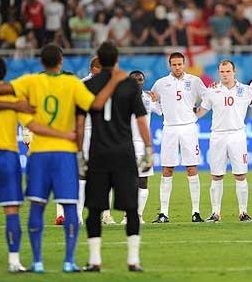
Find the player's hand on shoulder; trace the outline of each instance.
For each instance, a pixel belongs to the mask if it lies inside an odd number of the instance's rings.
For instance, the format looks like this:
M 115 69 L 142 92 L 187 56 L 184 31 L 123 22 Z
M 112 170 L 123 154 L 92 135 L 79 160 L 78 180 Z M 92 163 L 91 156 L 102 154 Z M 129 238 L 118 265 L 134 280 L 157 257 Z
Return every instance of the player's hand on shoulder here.
M 209 88 L 217 88 L 217 87 L 219 84 L 219 82 L 217 81 L 215 81 L 211 83 L 208 87 Z
M 145 149 L 145 155 L 141 158 L 139 163 L 138 165 L 143 173 L 144 172 L 145 172 L 149 170 L 153 165 L 153 150 L 151 146 L 146 146 Z
M 21 112 L 27 113 L 31 113 L 31 114 L 35 113 L 35 107 L 31 106 L 27 100 L 25 99 L 26 100 L 22 100 L 15 102 L 15 110 Z
M 116 67 L 115 67 L 112 72 L 112 75 L 111 79 L 116 83 L 118 83 L 126 79 L 128 76 L 127 72 Z
M 159 99 L 158 94 L 153 91 L 145 91 L 151 98 L 152 102 L 157 102 Z
M 77 151 L 77 161 L 78 165 L 79 179 L 81 180 L 85 180 L 86 178 L 86 176 L 88 168 L 87 162 L 84 157 L 83 151 L 79 151 L 78 153 Z

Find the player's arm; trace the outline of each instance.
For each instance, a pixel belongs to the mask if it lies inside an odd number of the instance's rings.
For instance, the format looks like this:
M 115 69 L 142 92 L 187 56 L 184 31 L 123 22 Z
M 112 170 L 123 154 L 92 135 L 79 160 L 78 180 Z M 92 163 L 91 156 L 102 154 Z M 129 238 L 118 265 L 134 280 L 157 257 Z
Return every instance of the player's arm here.
M 1 101 L 0 104 L 0 109 L 3 110 L 9 109 L 12 110 L 20 112 L 29 113 L 35 113 L 35 109 L 29 104 L 27 100 L 24 100 L 15 102 Z
M 26 125 L 27 128 L 36 134 L 40 135 L 49 136 L 53 137 L 66 139 L 73 142 L 74 141 L 76 140 L 76 134 L 75 130 L 70 131 L 66 132 L 60 131 L 48 126 L 42 125 L 33 120 L 34 121 L 32 121 Z
M 0 85 L 0 95 L 15 95 L 15 92 L 11 84 L 9 83 L 3 83 L 1 84 Z
M 118 84 L 120 82 L 128 77 L 128 74 L 124 71 L 118 68 L 114 68 L 112 72 L 112 74 L 111 78 L 107 84 L 105 86 L 98 94 L 91 105 L 91 108 L 95 110 L 101 110 L 106 102 L 112 95 Z
M 78 114 L 76 117 L 76 140 L 78 148 L 78 151 L 80 151 L 82 150 L 82 146 L 84 141 L 84 132 L 85 122 L 85 118 L 84 114 Z

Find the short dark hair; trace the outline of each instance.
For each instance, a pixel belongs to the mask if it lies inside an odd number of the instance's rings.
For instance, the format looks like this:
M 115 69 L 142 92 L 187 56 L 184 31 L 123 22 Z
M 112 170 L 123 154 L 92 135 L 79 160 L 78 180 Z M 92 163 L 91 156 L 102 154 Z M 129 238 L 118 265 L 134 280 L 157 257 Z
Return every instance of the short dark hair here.
M 171 63 L 171 59 L 178 58 L 182 58 L 184 63 L 185 61 L 185 57 L 182 53 L 178 52 L 174 52 L 173 54 L 172 52 L 169 58 L 169 63 Z
M 226 59 L 222 61 L 221 61 L 218 66 L 218 70 L 220 67 L 220 66 L 224 65 L 224 66 L 228 64 L 231 64 L 234 71 L 236 70 L 236 68 L 234 62 L 230 60 Z
M 113 42 L 109 41 L 104 41 L 100 46 L 97 51 L 97 55 L 99 59 L 99 61 L 102 67 L 113 67 L 117 62 L 119 53 L 117 48 Z
M 131 71 L 129 75 L 129 76 L 136 75 L 142 75 L 145 79 L 145 76 L 143 72 L 139 70 L 133 70 L 135 71 Z
M 6 64 L 3 58 L 0 57 L 0 80 L 3 80 L 5 76 L 7 71 Z
M 50 43 L 43 47 L 43 48 L 41 52 L 41 61 L 44 66 L 50 68 L 56 67 L 62 58 L 63 54 L 61 47 L 55 44 Z

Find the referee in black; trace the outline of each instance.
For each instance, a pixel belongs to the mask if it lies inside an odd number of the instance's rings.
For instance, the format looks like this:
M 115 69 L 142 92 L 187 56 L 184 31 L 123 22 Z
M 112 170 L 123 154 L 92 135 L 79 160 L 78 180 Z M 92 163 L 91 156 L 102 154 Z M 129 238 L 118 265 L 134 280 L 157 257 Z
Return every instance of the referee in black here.
M 86 221 L 89 250 L 89 260 L 87 266 L 82 269 L 85 271 L 100 271 L 102 259 L 101 258 L 101 214 L 103 210 L 109 209 L 109 194 L 111 187 L 114 189 L 114 208 L 126 212 L 127 220 L 126 230 L 128 247 L 128 255 L 127 262 L 129 271 L 143 271 L 141 266 L 139 257 L 140 237 L 139 233 L 140 227 L 138 214 L 137 210 L 138 206 L 138 189 L 136 181 L 138 174 L 134 148 L 132 139 L 131 124 L 131 115 L 135 114 L 138 124 L 139 130 L 146 146 L 146 153 L 140 164 L 143 170 L 147 170 L 153 165 L 152 156 L 151 139 L 149 130 L 146 119 L 146 111 L 141 98 L 141 91 L 135 79 L 129 77 L 119 83 L 111 98 L 106 103 L 102 111 L 90 111 L 92 123 L 92 129 L 87 177 L 85 206 L 88 208 L 88 216 Z M 117 67 L 118 55 L 118 50 L 112 42 L 107 41 L 100 46 L 97 53 L 102 68 L 102 72 L 84 83 L 94 94 L 99 92 L 106 84 L 110 79 L 112 70 Z

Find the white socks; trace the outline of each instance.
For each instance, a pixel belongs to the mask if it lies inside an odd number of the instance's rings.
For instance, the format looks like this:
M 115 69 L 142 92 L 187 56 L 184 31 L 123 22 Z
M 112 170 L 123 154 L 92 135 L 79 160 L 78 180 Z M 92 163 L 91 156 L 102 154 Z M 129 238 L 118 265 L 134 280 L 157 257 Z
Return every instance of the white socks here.
M 64 217 L 64 213 L 63 206 L 60 204 L 56 204 L 56 215 L 57 217 L 62 216 Z
M 236 193 L 238 201 L 239 208 L 239 212 L 240 214 L 244 213 L 242 212 L 247 213 L 248 194 L 248 184 L 246 179 L 242 181 L 240 181 L 236 180 Z
M 138 215 L 141 216 L 143 215 L 143 212 L 145 208 L 149 193 L 149 190 L 148 189 L 144 189 L 138 188 Z
M 16 265 L 20 264 L 20 262 L 19 253 L 17 252 L 9 252 L 8 255 L 8 263 L 11 264 Z
M 192 209 L 192 214 L 197 213 L 199 213 L 199 209 L 200 195 L 200 183 L 198 174 L 193 176 L 188 176 L 189 188 L 191 197 Z
M 128 256 L 127 261 L 128 265 L 139 265 L 140 263 L 139 253 L 140 251 L 140 235 L 132 235 L 127 237 L 128 252 Z
M 77 209 L 78 219 L 79 223 L 83 224 L 83 213 L 85 198 L 85 190 L 86 180 L 79 180 L 79 198 L 77 204 Z
M 91 265 L 101 265 L 102 260 L 101 257 L 101 237 L 94 237 L 92 238 L 88 238 L 89 254 L 89 262 L 87 262 Z
M 165 214 L 168 218 L 169 209 L 170 195 L 171 195 L 172 187 L 172 181 L 173 177 L 167 177 L 161 176 L 160 191 L 160 206 L 161 204 L 160 213 L 161 213 Z
M 223 180 L 224 179 L 216 181 L 214 180 L 211 181 L 210 194 L 210 196 L 212 208 L 212 213 L 214 213 L 220 215 L 221 207 L 222 198 L 223 194 Z

